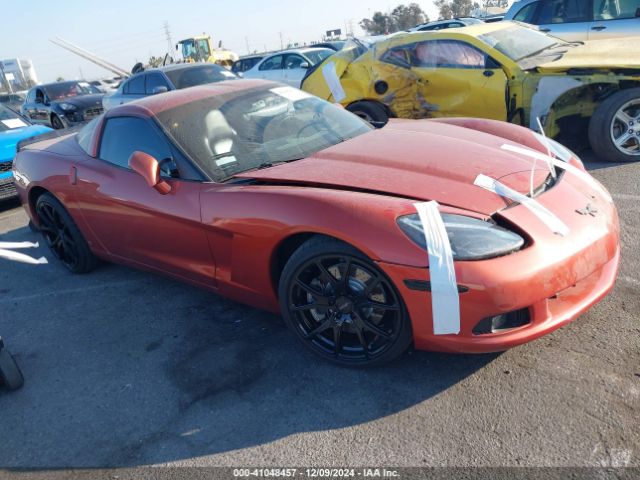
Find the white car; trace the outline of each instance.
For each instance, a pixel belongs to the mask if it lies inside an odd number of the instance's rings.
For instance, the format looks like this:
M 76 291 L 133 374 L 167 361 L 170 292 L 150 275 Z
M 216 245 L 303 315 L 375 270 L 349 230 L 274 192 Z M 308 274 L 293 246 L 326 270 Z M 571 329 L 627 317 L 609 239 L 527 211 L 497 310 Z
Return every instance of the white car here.
M 267 56 L 251 68 L 242 74 L 244 78 L 263 79 L 287 84 L 298 89 L 308 69 L 321 62 L 328 57 L 336 52 L 327 48 L 303 48 L 283 51 Z

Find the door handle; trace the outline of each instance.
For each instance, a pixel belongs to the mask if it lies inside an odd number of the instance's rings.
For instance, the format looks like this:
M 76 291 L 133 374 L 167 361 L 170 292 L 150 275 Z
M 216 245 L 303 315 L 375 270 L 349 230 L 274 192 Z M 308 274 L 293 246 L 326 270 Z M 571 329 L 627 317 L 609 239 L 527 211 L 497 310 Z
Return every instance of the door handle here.
M 494 75 L 494 71 L 492 70 L 485 70 L 483 73 L 484 76 L 487 77 L 492 77 Z
M 544 28 L 540 29 L 541 32 L 545 32 L 546 33 L 551 31 L 551 29 L 549 28 Z
M 604 30 L 608 27 L 605 26 L 595 26 L 590 29 L 598 31 Z

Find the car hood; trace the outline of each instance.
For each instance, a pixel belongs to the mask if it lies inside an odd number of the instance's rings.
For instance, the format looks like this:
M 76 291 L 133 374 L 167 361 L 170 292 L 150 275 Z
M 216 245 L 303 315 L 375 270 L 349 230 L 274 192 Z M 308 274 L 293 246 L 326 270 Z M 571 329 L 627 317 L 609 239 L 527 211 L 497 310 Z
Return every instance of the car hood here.
M 2 132 L 0 132 L 0 162 L 12 161 L 15 155 L 17 143 L 25 139 L 33 137 L 53 130 L 47 127 L 36 125 L 31 125 Z
M 426 120 L 392 120 L 384 129 L 372 131 L 319 152 L 309 158 L 260 170 L 246 172 L 236 176 L 256 179 L 267 182 L 366 191 L 424 201 L 435 200 L 442 204 L 486 215 L 491 215 L 507 206 L 505 201 L 497 195 L 473 185 L 478 174 L 487 175 L 522 193 L 529 193 L 532 161 L 500 148 L 506 142 L 503 138 L 464 128 Z M 534 187 L 542 185 L 549 174 L 547 166 L 539 162 L 534 175 Z
M 92 107 L 102 107 L 102 98 L 106 95 L 102 94 L 92 94 L 88 95 L 84 95 L 58 100 L 56 102 L 57 104 L 66 103 L 76 106 L 79 109 L 84 109 Z
M 640 37 L 627 37 L 623 38 L 586 41 L 584 44 L 570 49 L 558 60 L 539 65 L 538 70 L 542 72 L 552 72 L 565 71 L 571 69 L 606 69 L 615 70 L 619 69 L 626 70 L 640 70 L 640 58 L 637 54 L 637 47 L 640 43 Z

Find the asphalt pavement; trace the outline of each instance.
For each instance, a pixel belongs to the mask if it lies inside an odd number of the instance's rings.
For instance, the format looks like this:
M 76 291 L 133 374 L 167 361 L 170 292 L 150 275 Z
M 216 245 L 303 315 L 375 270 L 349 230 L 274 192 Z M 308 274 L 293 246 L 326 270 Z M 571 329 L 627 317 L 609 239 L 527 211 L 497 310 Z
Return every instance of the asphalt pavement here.
M 43 247 L 29 254 L 48 256 L 50 265 L 32 266 L 0 260 L 0 333 L 23 370 L 25 387 L 13 394 L 0 389 L 0 468 L 114 467 L 152 465 L 210 466 L 640 466 L 640 163 L 619 165 L 590 161 L 587 165 L 612 193 L 621 217 L 623 257 L 620 275 L 614 292 L 577 321 L 537 341 L 497 355 L 448 355 L 413 351 L 385 368 L 362 371 L 337 367 L 316 359 L 295 341 L 278 317 L 168 279 L 114 265 L 105 265 L 89 275 L 75 276 L 66 272 Z M 27 217 L 16 202 L 0 203 L 0 241 L 36 241 L 40 238 L 27 228 Z

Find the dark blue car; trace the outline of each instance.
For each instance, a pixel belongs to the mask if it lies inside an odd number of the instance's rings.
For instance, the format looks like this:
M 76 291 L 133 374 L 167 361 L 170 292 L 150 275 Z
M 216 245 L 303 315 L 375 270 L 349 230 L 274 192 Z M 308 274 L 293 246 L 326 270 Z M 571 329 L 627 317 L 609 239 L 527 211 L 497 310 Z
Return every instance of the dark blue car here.
M 6 199 L 17 195 L 13 182 L 12 167 L 12 163 L 16 153 L 16 145 L 22 140 L 30 138 L 53 130 L 45 126 L 32 125 L 28 120 L 12 110 L 0 104 L 0 200 Z

